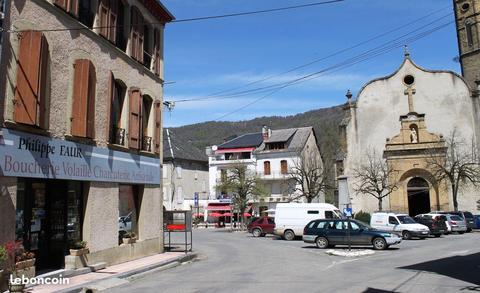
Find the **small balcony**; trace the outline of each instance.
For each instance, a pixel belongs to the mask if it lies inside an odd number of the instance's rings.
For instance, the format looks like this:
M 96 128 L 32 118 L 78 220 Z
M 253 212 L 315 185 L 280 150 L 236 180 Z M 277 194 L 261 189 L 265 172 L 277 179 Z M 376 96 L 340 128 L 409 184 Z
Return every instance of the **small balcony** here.
M 125 144 L 126 130 L 122 128 L 120 128 L 114 127 L 113 130 L 113 137 L 112 135 L 111 143 L 119 145 L 123 145 Z
M 147 136 L 143 136 L 141 150 L 144 151 L 151 152 L 152 150 L 152 137 Z
M 263 172 L 257 172 L 257 176 L 261 179 L 266 180 L 280 180 L 287 179 L 291 178 L 292 175 L 289 173 L 281 172 L 277 171 L 279 172 L 271 172 L 267 173 Z

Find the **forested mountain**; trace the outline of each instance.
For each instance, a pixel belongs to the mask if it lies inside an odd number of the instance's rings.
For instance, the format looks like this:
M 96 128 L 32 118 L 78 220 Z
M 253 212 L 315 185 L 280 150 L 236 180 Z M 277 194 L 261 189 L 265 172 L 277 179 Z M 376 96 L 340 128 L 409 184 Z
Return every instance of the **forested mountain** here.
M 265 125 L 272 129 L 279 129 L 310 126 L 314 127 L 323 156 L 331 157 L 338 145 L 338 126 L 343 117 L 343 111 L 341 106 L 334 107 L 314 110 L 299 114 L 288 116 L 281 116 L 261 117 L 250 120 L 235 122 L 207 122 L 183 126 L 182 127 L 170 128 L 171 135 L 182 142 L 198 149 L 205 154 L 205 146 L 217 145 L 227 140 L 246 133 L 260 132 L 263 126 Z

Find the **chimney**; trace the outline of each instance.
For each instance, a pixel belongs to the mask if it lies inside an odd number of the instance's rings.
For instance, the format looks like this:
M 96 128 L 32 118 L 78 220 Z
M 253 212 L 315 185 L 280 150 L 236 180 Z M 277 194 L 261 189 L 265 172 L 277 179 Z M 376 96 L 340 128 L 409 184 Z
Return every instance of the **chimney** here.
M 271 132 L 268 128 L 267 126 L 263 126 L 262 129 L 262 133 L 263 141 L 265 141 L 269 139 Z

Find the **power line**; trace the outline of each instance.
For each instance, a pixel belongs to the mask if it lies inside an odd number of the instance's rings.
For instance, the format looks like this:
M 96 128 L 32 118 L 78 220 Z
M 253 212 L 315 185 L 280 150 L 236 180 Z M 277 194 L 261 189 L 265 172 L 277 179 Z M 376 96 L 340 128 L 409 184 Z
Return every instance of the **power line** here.
M 404 47 L 404 44 L 398 43 L 397 44 L 393 44 L 388 47 L 381 48 L 378 52 L 376 52 L 372 55 L 365 57 L 350 63 L 346 62 L 342 62 L 346 64 L 344 64 L 335 68 L 337 65 L 331 67 L 317 72 L 301 78 L 303 80 L 304 78 L 311 77 L 310 79 L 318 78 L 320 74 L 326 73 L 328 71 L 335 72 L 352 66 L 358 63 L 374 58 L 378 56 L 383 55 L 400 47 Z M 286 87 L 297 83 L 301 79 L 297 79 L 291 83 L 275 89 L 269 93 L 241 107 L 229 112 L 214 119 L 214 121 L 217 120 L 222 119 L 230 115 L 240 111 L 270 96 Z M 408 43 L 412 43 L 429 35 L 453 23 L 455 21 L 451 21 L 441 25 L 424 32 L 418 34 L 405 40 L 407 44 Z M 358 57 L 350 58 L 355 60 Z M 333 68 L 336 70 L 329 70 Z
M 273 75 L 254 81 L 247 83 L 247 84 L 220 91 L 207 95 L 203 98 L 191 99 L 176 100 L 175 102 L 183 102 L 195 100 L 206 99 L 212 97 L 216 97 L 221 94 L 233 91 L 239 89 L 247 87 L 251 85 L 263 82 L 271 79 L 275 77 L 283 75 L 309 66 L 319 62 L 341 54 L 356 48 L 373 41 L 383 37 L 396 31 L 400 30 L 413 24 L 423 20 L 444 10 L 451 7 L 450 6 L 446 6 L 414 20 L 406 24 L 399 26 L 361 42 L 349 47 L 342 49 L 322 58 L 315 59 L 306 63 L 289 69 L 278 74 Z
M 51 32 L 72 31 L 87 30 L 115 28 L 122 28 L 128 25 L 133 26 L 156 25 L 162 25 L 172 23 L 176 23 L 196 21 L 218 19 L 223 18 L 243 16 L 250 15 L 281 11 L 297 9 L 322 5 L 337 3 L 347 1 L 345 0 L 327 0 L 329 1 L 315 2 L 306 4 L 291 6 L 275 8 L 260 10 L 228 14 L 208 16 L 193 18 L 182 19 L 174 20 L 168 23 L 158 22 L 146 22 L 135 24 L 130 24 L 110 26 L 81 27 L 69 28 L 36 29 L 32 30 L 38 32 Z M 11 30 L 0 28 L 0 33 L 19 33 L 25 30 Z
M 313 77 L 326 71 L 332 70 L 339 66 L 341 66 L 345 63 L 351 62 L 356 60 L 356 59 L 381 49 L 393 43 L 397 43 L 404 38 L 414 33 L 422 30 L 443 19 L 452 15 L 451 12 L 446 15 L 444 15 L 430 22 L 412 30 L 402 35 L 373 48 L 353 57 L 322 70 L 302 76 L 298 78 L 288 81 L 262 87 L 250 89 L 221 96 L 211 96 L 188 99 L 179 100 L 175 100 L 174 103 L 184 102 L 199 101 L 210 100 L 229 99 L 236 98 L 253 94 L 258 93 L 264 93 L 279 88 L 283 88 L 284 85 L 290 86 L 288 85 L 295 84 L 304 80 L 306 81 Z M 317 59 L 318 60 L 322 60 L 327 58 L 329 56 Z M 339 51 L 345 51 L 350 48 L 347 48 Z M 401 41 L 403 42 L 402 47 L 405 43 L 405 41 Z M 335 53 L 328 56 L 336 55 Z
M 316 2 L 307 4 L 291 6 L 276 8 L 261 10 L 247 12 L 227 14 L 221 15 L 201 17 L 184 19 L 174 20 L 171 23 L 187 22 L 192 21 L 206 20 L 223 18 L 249 15 L 265 13 L 272 12 L 296 9 L 315 6 L 340 2 L 346 1 L 344 0 L 332 0 L 330 1 Z

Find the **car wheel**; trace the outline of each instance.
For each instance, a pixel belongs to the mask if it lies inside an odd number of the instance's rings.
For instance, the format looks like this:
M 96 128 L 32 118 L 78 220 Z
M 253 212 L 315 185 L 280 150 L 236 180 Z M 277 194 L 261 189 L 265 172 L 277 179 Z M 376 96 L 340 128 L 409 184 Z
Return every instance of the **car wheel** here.
M 252 231 L 252 235 L 255 237 L 259 237 L 263 234 L 262 233 L 261 229 L 257 228 L 254 228 Z
M 434 234 L 434 238 L 435 237 L 437 238 L 441 236 L 441 234 Z
M 375 250 L 383 250 L 387 248 L 388 247 L 386 242 L 385 239 L 378 237 L 373 239 L 372 243 Z
M 284 232 L 284 236 L 285 240 L 291 241 L 292 240 L 295 238 L 295 235 L 293 231 L 289 230 L 288 230 Z
M 318 248 L 323 249 L 327 248 L 328 246 L 329 248 L 329 243 L 327 238 L 323 237 L 317 237 L 316 241 L 315 241 Z
M 468 233 L 472 232 L 472 229 L 470 228 L 468 228 L 466 232 Z
M 411 233 L 408 231 L 403 231 L 402 234 L 402 238 L 405 240 L 410 240 L 411 238 Z

